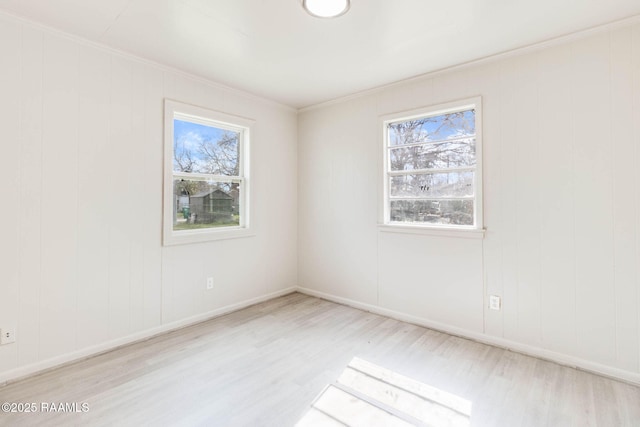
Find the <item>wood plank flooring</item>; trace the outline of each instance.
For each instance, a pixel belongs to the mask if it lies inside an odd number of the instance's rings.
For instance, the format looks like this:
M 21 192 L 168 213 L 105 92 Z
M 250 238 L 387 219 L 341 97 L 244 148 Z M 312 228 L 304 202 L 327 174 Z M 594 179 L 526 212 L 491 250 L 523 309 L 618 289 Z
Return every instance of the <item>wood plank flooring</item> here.
M 120 349 L 0 388 L 0 402 L 35 403 L 39 410 L 42 403 L 76 403 L 80 412 L 82 403 L 88 404 L 88 412 L 58 413 L 0 413 L 0 426 L 293 426 L 307 413 L 311 404 L 327 385 L 335 382 L 352 359 L 356 357 L 471 402 L 471 426 L 604 426 L 640 426 L 640 388 L 584 372 L 300 294 L 294 293 L 215 319 Z

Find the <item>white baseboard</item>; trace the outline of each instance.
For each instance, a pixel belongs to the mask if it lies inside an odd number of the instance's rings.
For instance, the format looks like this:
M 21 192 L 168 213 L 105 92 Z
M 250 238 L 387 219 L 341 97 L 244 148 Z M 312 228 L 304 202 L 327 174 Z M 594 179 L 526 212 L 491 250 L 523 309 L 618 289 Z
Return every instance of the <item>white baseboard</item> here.
M 9 371 L 0 374 L 0 386 L 91 357 L 114 350 L 120 347 L 152 338 L 156 336 L 208 320 L 275 298 L 295 292 L 302 293 L 373 313 L 447 333 L 453 335 L 517 352 L 594 373 L 640 386 L 640 373 L 623 370 L 560 353 L 524 344 L 498 337 L 491 336 L 381 307 L 301 287 L 292 287 L 213 310 L 209 312 L 183 319 L 113 340 Z
M 205 321 L 275 298 L 295 292 L 296 288 L 292 287 L 226 306 L 201 314 L 169 323 L 139 332 L 130 335 L 49 359 L 5 372 L 0 374 L 0 386 L 57 368 L 75 362 L 99 355 L 116 349 L 123 346 L 150 339 L 156 336 Z
M 298 286 L 297 291 L 305 294 L 384 316 L 436 330 L 460 337 L 487 344 L 568 366 L 632 384 L 640 386 L 640 373 L 628 371 L 545 349 L 524 344 L 498 337 L 488 335 L 448 325 L 427 319 L 369 304 L 325 293 Z

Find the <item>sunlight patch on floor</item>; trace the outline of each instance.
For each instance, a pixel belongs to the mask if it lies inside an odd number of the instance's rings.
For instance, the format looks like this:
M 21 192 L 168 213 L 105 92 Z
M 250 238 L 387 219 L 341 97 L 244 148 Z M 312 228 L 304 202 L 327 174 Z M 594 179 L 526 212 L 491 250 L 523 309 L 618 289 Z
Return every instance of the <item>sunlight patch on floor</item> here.
M 390 426 L 469 427 L 472 403 L 460 397 L 414 380 L 361 359 L 354 357 L 335 383 L 328 385 L 312 404 L 311 408 L 295 427 L 326 426 L 372 427 L 381 426 Z

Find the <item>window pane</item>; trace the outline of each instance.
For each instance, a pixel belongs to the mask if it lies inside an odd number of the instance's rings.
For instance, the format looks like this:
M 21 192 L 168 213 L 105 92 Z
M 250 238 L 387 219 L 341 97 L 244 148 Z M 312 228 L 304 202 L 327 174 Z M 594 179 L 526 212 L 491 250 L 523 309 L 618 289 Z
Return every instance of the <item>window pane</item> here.
M 474 176 L 474 172 L 454 172 L 450 173 L 426 174 L 419 174 L 396 176 L 390 177 L 389 193 L 391 197 L 415 197 L 420 198 L 443 197 L 457 197 L 474 196 L 474 191 L 473 182 Z
M 390 218 L 391 222 L 396 222 L 426 224 L 444 224 L 473 226 L 473 200 L 392 200 L 390 203 Z
M 420 143 L 475 135 L 475 109 L 435 116 L 396 122 L 389 125 L 389 145 L 394 146 L 398 145 Z
M 470 138 L 465 140 L 445 141 L 417 146 L 391 149 L 389 152 L 391 171 L 425 169 L 442 169 L 460 167 L 472 167 L 476 165 L 475 138 Z
M 213 182 L 178 179 L 174 180 L 173 207 L 173 230 L 184 230 L 234 226 L 239 226 L 240 222 L 239 202 L 240 198 L 240 184 L 229 182 Z
M 240 133 L 236 132 L 181 120 L 174 119 L 174 147 L 173 170 L 177 172 L 184 172 L 203 173 L 216 175 L 239 176 L 239 143 Z

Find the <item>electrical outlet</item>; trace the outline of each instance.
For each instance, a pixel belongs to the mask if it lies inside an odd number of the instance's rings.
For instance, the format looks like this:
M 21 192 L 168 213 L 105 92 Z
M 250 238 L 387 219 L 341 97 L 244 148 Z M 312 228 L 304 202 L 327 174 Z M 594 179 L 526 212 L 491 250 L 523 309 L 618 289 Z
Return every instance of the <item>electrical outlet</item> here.
M 501 308 L 501 300 L 500 296 L 492 295 L 489 298 L 489 308 L 492 310 L 500 310 Z
M 212 290 L 214 286 L 214 282 L 213 277 L 208 277 L 206 281 L 206 289 L 208 290 Z
M 13 343 L 16 341 L 16 334 L 15 329 L 11 328 L 4 328 L 0 330 L 0 345 L 3 345 Z

